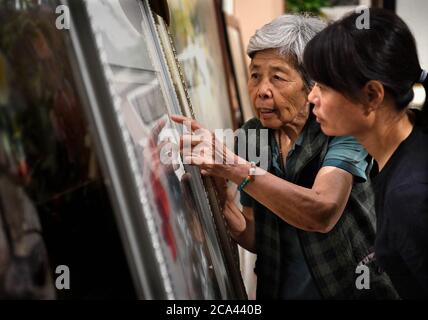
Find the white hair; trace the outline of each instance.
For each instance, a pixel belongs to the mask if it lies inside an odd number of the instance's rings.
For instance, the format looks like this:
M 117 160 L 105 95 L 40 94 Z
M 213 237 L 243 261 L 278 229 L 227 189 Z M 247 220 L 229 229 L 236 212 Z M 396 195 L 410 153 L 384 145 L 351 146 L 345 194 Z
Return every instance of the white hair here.
M 302 15 L 296 14 L 288 14 L 280 16 L 271 22 L 258 29 L 255 34 L 251 37 L 247 50 L 247 54 L 251 59 L 259 51 L 270 49 L 278 49 L 278 53 L 282 56 L 293 59 L 307 84 L 309 81 L 303 69 L 303 53 L 306 45 L 316 34 L 326 27 L 326 23 L 318 18 L 306 14 Z

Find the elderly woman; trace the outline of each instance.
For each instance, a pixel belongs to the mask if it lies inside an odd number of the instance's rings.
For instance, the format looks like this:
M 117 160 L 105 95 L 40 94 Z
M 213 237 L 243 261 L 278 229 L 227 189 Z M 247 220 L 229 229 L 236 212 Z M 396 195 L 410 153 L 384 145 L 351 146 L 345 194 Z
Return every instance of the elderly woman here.
M 306 44 L 326 25 L 316 18 L 296 15 L 284 15 L 263 27 L 251 38 L 247 52 L 251 59 L 248 87 L 256 117 L 243 126 L 244 133 L 254 128 L 256 135 L 247 134 L 247 147 L 256 146 L 263 129 L 268 131 L 269 164 L 266 170 L 255 166 L 246 154 L 236 155 L 215 138 L 207 138 L 207 131 L 194 121 L 190 124 L 195 134 L 182 136 L 183 144 L 191 144 L 197 152 L 187 153 L 185 160 L 199 166 L 203 174 L 221 177 L 236 183 L 241 194 L 242 212 L 231 198 L 226 204 L 225 213 L 233 237 L 243 247 L 257 254 L 256 270 L 257 276 L 257 299 L 333 299 L 392 298 L 396 295 L 386 275 L 374 271 L 374 262 L 371 257 L 375 231 L 375 217 L 373 209 L 373 199 L 369 183 L 361 183 L 367 180 L 366 171 L 368 166 L 366 151 L 352 137 L 329 137 L 323 134 L 312 113 L 308 99 L 311 83 L 302 65 L 303 52 Z M 212 160 L 216 153 L 225 156 L 227 161 L 219 164 Z M 173 120 L 184 123 L 185 118 L 174 115 Z

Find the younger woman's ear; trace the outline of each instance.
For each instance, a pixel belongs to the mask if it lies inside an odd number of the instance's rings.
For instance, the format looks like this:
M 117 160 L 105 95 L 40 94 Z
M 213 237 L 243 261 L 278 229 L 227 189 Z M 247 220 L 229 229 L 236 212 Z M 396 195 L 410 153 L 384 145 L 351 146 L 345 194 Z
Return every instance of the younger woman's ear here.
M 385 93 L 383 84 L 380 82 L 376 80 L 369 80 L 365 85 L 363 89 L 363 91 L 367 105 L 367 111 L 370 112 L 375 110 L 379 108 L 383 102 L 385 97 Z

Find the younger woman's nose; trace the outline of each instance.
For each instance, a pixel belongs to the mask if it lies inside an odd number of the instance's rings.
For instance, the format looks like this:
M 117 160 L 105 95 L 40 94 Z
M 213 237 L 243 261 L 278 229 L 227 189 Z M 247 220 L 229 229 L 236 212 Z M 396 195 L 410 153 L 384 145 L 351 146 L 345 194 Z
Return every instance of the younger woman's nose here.
M 308 96 L 308 101 L 315 105 L 318 105 L 320 101 L 319 96 L 319 91 L 316 85 L 314 85 Z

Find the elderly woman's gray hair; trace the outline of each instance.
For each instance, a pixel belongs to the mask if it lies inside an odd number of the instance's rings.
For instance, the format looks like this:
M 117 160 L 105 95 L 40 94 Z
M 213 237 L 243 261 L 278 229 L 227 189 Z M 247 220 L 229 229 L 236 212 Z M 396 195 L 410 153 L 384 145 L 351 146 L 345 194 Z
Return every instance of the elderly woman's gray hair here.
M 326 26 L 326 23 L 318 18 L 307 15 L 293 15 L 289 14 L 280 16 L 271 22 L 265 25 L 260 29 L 251 37 L 247 50 L 247 53 L 251 59 L 259 51 L 270 49 L 278 49 L 278 53 L 288 59 L 295 64 L 296 69 L 301 73 L 307 87 L 310 81 L 303 69 L 303 53 L 306 45 L 312 38 Z

